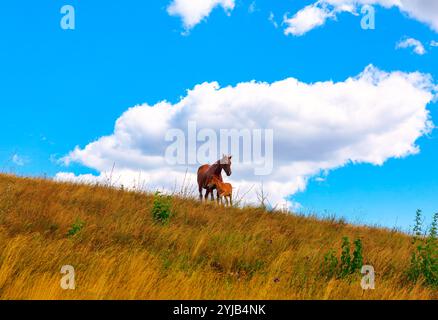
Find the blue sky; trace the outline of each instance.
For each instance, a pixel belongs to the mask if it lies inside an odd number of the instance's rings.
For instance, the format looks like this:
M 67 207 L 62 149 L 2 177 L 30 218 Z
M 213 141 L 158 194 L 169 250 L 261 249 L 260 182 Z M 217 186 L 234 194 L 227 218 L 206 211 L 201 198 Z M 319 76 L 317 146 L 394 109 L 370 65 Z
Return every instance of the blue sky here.
M 438 79 L 438 49 L 429 45 L 432 40 L 438 41 L 438 35 L 430 25 L 409 17 L 397 8 L 376 7 L 376 30 L 363 30 L 360 26 L 361 17 L 346 12 L 301 36 L 285 35 L 281 24 L 286 11 L 291 16 L 314 1 L 278 1 L 256 0 L 253 13 L 249 8 L 253 1 L 239 0 L 227 15 L 222 8 L 215 8 L 204 21 L 198 24 L 185 35 L 181 19 L 168 14 L 166 9 L 171 1 L 81 1 L 61 0 L 22 1 L 1 1 L 0 8 L 0 104 L 3 122 L 0 128 L 0 170 L 24 175 L 51 176 L 66 170 L 64 165 L 53 160 L 66 155 L 78 145 L 82 147 L 102 136 L 112 134 L 115 121 L 130 107 L 143 103 L 154 104 L 164 99 L 175 103 L 197 84 L 216 81 L 225 86 L 253 80 L 271 82 L 293 77 L 307 83 L 330 80 L 343 81 L 362 72 L 369 63 L 382 70 L 427 73 Z M 416 208 L 422 208 L 430 217 L 438 208 L 438 172 L 436 162 L 438 155 L 438 136 L 435 130 L 417 141 L 422 152 L 402 159 L 390 159 L 382 166 L 367 164 L 351 164 L 330 172 L 324 181 L 310 180 L 305 191 L 298 192 L 292 198 L 303 206 L 303 210 L 334 213 L 355 222 L 407 228 L 412 223 Z M 60 29 L 60 8 L 66 4 L 74 5 L 76 12 L 76 30 Z M 424 55 L 415 54 L 411 49 L 396 49 L 396 43 L 409 36 L 422 42 L 427 51 Z M 74 163 L 67 169 L 77 174 L 98 173 L 96 169 Z M 427 107 L 434 122 L 438 115 L 437 103 L 430 103 Z M 276 27 L 267 19 L 271 12 L 280 26 Z

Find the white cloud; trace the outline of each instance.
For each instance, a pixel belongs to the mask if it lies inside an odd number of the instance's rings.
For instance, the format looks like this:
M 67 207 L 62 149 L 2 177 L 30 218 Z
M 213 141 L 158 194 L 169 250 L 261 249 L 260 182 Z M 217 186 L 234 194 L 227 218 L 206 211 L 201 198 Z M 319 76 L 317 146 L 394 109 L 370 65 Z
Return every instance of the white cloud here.
M 401 2 L 398 6 L 402 12 L 406 13 L 413 18 L 426 24 L 430 26 L 434 31 L 438 32 L 438 1 L 432 0 L 399 0 L 395 2 Z
M 253 13 L 257 11 L 258 10 L 256 4 L 256 2 L 254 1 L 249 5 L 248 10 L 249 13 Z
M 197 121 L 198 129 L 209 128 L 216 130 L 234 128 L 272 128 L 274 132 L 275 163 L 272 174 L 264 177 L 256 176 L 247 164 L 233 163 L 232 183 L 243 192 L 263 182 L 273 204 L 284 202 L 284 197 L 305 189 L 308 180 L 350 163 L 368 163 L 381 166 L 389 158 L 399 158 L 418 153 L 417 139 L 431 131 L 433 126 L 426 106 L 434 97 L 432 80 L 429 76 L 421 73 L 383 72 L 370 65 L 360 75 L 335 83 L 330 81 L 307 84 L 291 78 L 271 83 L 247 82 L 222 88 L 215 82 L 197 85 L 175 104 L 164 101 L 153 105 L 144 104 L 128 109 L 116 122 L 114 133 L 92 142 L 83 148 L 77 147 L 64 158 L 65 163 L 75 162 L 101 172 L 100 176 L 76 176 L 70 173 L 59 173 L 56 178 L 62 180 L 104 181 L 105 177 L 112 176 L 119 184 L 132 185 L 144 180 L 149 189 L 163 188 L 171 191 L 176 181 L 183 182 L 187 166 L 169 166 L 163 158 L 167 145 L 164 141 L 165 132 L 172 127 L 186 130 L 187 121 Z M 189 166 L 187 180 L 194 186 L 197 166 Z M 255 201 L 256 197 L 253 191 L 247 194 L 248 201 Z M 110 174 L 115 163 L 115 171 Z M 218 158 L 213 156 L 211 162 Z
M 396 48 L 405 48 L 403 49 L 409 48 L 413 48 L 413 52 L 419 55 L 424 55 L 426 52 L 426 50 L 423 45 L 419 40 L 412 38 L 407 38 L 397 43 Z
M 438 42 L 434 40 L 433 39 L 430 43 L 430 46 L 434 47 L 438 47 Z
M 291 34 L 296 36 L 300 36 L 317 27 L 321 26 L 325 23 L 327 19 L 335 17 L 335 13 L 331 10 L 325 5 L 320 5 L 320 2 L 315 4 L 309 5 L 304 8 L 296 13 L 292 18 L 288 18 L 286 14 L 283 21 L 287 26 L 284 32 L 287 35 Z
M 27 161 L 26 160 L 26 159 L 21 156 L 17 154 L 14 154 L 11 159 L 14 164 L 18 166 L 24 166 Z
M 209 16 L 213 9 L 220 6 L 227 12 L 232 11 L 235 5 L 235 0 L 173 0 L 167 8 L 168 14 L 172 16 L 178 16 L 182 18 L 183 23 L 186 30 L 190 30 L 204 19 Z
M 398 8 L 402 12 L 411 18 L 426 24 L 435 31 L 438 31 L 438 1 L 432 0 L 317 0 L 312 4 L 308 5 L 300 10 L 290 17 L 286 14 L 283 21 L 286 26 L 285 34 L 290 35 L 300 36 L 313 29 L 324 25 L 326 21 L 330 19 L 335 20 L 340 13 L 347 12 L 357 15 L 361 6 L 368 5 L 377 5 L 388 9 L 394 7 Z M 236 0 L 172 0 L 167 9 L 168 14 L 172 16 L 179 16 L 182 20 L 186 31 L 191 29 L 209 16 L 212 11 L 217 7 L 221 7 L 228 13 L 235 9 Z M 255 11 L 255 1 L 250 3 L 248 10 L 251 13 Z
M 324 25 L 328 19 L 336 19 L 338 14 L 344 12 L 348 12 L 356 15 L 362 5 L 378 5 L 387 8 L 397 7 L 402 12 L 406 14 L 410 17 L 426 24 L 430 26 L 433 30 L 438 31 L 438 1 L 432 0 L 320 0 L 303 8 L 290 18 L 285 16 L 284 22 L 287 26 L 285 30 L 286 35 L 291 34 L 296 36 L 300 36 L 317 27 Z
M 269 16 L 268 17 L 269 22 L 271 22 L 275 28 L 278 28 L 278 24 L 275 19 L 275 16 L 273 12 L 270 12 Z

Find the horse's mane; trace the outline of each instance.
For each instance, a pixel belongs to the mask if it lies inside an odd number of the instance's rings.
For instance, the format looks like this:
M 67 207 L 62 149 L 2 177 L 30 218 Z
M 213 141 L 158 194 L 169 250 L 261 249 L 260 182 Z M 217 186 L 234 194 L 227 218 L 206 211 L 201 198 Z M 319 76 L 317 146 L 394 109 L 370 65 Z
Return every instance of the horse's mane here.
M 207 172 L 213 174 L 218 170 L 218 165 L 220 168 L 221 162 L 220 164 L 220 160 L 216 161 L 214 164 L 213 163 L 210 167 Z
M 206 172 L 207 178 L 210 179 L 211 179 L 212 176 L 214 176 L 220 180 L 218 181 L 222 181 L 222 178 L 221 173 L 223 168 L 223 164 L 228 163 L 229 163 L 230 156 L 228 156 L 224 155 L 222 159 L 218 160 L 211 165 L 210 166 Z M 225 162 L 225 158 L 226 160 L 228 162 Z

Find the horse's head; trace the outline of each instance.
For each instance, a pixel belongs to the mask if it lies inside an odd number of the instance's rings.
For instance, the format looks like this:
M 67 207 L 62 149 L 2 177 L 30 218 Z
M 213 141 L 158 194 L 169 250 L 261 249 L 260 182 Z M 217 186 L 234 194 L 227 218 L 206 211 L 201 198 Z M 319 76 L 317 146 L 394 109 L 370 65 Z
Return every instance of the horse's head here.
M 231 162 L 232 156 L 223 155 L 222 159 L 220 161 L 221 168 L 225 171 L 226 175 L 229 176 L 232 174 L 231 166 Z

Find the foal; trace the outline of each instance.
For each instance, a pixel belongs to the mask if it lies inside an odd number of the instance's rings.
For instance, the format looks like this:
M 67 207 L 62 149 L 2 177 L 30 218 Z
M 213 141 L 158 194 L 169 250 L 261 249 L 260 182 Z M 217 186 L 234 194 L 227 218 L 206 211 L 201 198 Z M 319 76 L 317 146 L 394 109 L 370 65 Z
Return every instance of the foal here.
M 229 183 L 225 183 L 219 180 L 217 177 L 213 176 L 213 177 L 210 183 L 209 182 L 209 187 L 216 187 L 218 193 L 218 197 L 217 201 L 222 203 L 222 198 L 224 198 L 227 206 L 232 206 L 232 192 L 233 188 L 231 184 Z

